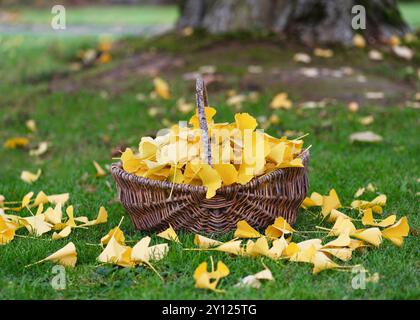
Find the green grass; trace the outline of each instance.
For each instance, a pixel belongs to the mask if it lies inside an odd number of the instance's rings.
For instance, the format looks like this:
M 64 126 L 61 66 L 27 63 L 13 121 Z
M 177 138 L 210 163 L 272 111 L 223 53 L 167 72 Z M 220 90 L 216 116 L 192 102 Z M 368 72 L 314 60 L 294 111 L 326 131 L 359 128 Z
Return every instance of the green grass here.
M 409 24 L 411 27 L 416 28 L 420 27 L 420 3 L 401 3 L 399 4 L 401 12 L 404 18 Z
M 66 24 L 76 24 L 99 25 L 104 24 L 109 25 L 111 21 L 112 24 L 131 25 L 144 25 L 171 24 L 175 22 L 178 16 L 177 8 L 173 6 L 102 6 L 66 7 Z M 50 8 L 31 8 L 24 7 L 16 9 L 19 14 L 19 22 L 30 23 L 49 24 L 52 16 Z
M 111 21 L 115 24 L 131 25 L 142 24 L 148 25 L 153 24 L 171 24 L 175 22 L 178 16 L 178 9 L 174 6 L 123 6 L 116 5 L 112 6 L 72 7 L 67 8 L 67 24 L 107 24 Z M 45 24 L 50 22 L 51 18 L 51 13 L 49 8 L 36 8 L 22 7 L 15 9 L 19 14 L 19 22 L 30 23 L 36 23 Z M 403 16 L 410 25 L 415 28 L 420 27 L 420 3 L 403 3 L 399 4 Z
M 96 38 L 58 40 L 49 38 L 27 38 L 3 37 L 9 44 L 0 48 L 1 73 L 5 77 L 0 85 L 0 143 L 11 136 L 28 135 L 24 122 L 28 119 L 36 119 L 39 131 L 31 135 L 31 147 L 40 141 L 49 141 L 52 145 L 48 153 L 40 159 L 30 157 L 26 151 L 0 149 L 0 192 L 9 200 L 17 200 L 30 191 L 52 193 L 70 192 L 76 215 L 86 215 L 94 219 L 100 206 L 104 205 L 109 211 L 109 222 L 86 230 L 75 230 L 66 240 L 50 241 L 49 235 L 36 239 L 15 238 L 10 244 L 0 247 L 0 299 L 298 299 L 416 299 L 420 298 L 418 235 L 409 235 L 402 248 L 397 248 L 385 240 L 379 249 L 370 249 L 354 253 L 353 260 L 346 265 L 361 264 L 371 272 L 378 272 L 381 276 L 379 283 L 367 283 L 366 290 L 354 290 L 351 286 L 352 273 L 328 271 L 313 276 L 309 265 L 264 260 L 277 281 L 264 283 L 260 290 L 233 288 L 234 284 L 242 277 L 262 270 L 260 259 L 230 257 L 221 253 L 191 252 L 182 250 L 193 246 L 193 235 L 180 233 L 182 246 L 172 243 L 167 257 L 154 265 L 164 278 L 164 283 L 149 269 L 140 267 L 132 270 L 100 265 L 95 261 L 102 250 L 95 243 L 120 221 L 125 211 L 116 200 L 115 186 L 110 175 L 100 180 L 94 176 L 93 159 L 104 165 L 112 162 L 110 151 L 120 143 L 136 146 L 141 137 L 162 127 L 162 117 L 150 117 L 146 111 L 150 106 L 159 106 L 166 118 L 174 122 L 187 117 L 175 111 L 174 106 L 177 98 L 184 96 L 191 100 L 193 96 L 190 85 L 182 80 L 182 72 L 191 71 L 191 65 L 161 75 L 170 80 L 173 96 L 171 101 L 150 100 L 138 102 L 135 97 L 138 92 L 147 93 L 152 89 L 150 78 L 136 78 L 136 87 L 116 95 L 105 96 L 99 91 L 82 90 L 74 94 L 48 92 L 48 82 L 56 73 L 67 74 L 70 57 L 75 57 L 78 50 L 89 45 L 95 46 Z M 330 188 L 336 188 L 343 203 L 349 205 L 357 188 L 371 182 L 389 197 L 385 212 L 408 216 L 411 228 L 417 231 L 420 226 L 418 211 L 419 158 L 420 148 L 418 141 L 418 110 L 394 106 L 386 108 L 376 104 L 366 104 L 358 114 L 348 114 L 344 104 L 338 102 L 324 110 L 303 110 L 278 111 L 282 123 L 269 129 L 270 133 L 277 134 L 289 129 L 310 133 L 305 145 L 312 144 L 309 170 L 310 190 L 326 194 Z M 76 268 L 67 270 L 67 290 L 57 292 L 50 285 L 53 264 L 47 263 L 24 269 L 24 266 L 41 259 L 65 245 L 69 241 L 74 241 L 78 251 L 78 262 Z M 227 293 L 219 294 L 195 289 L 192 274 L 200 262 L 209 260 L 210 255 L 228 265 L 232 273 L 219 284 Z M 368 114 L 375 114 L 375 121 L 368 129 L 384 136 L 384 141 L 376 145 L 351 145 L 348 140 L 349 134 L 367 129 L 357 119 Z M 273 86 L 263 90 L 258 102 L 244 104 L 243 111 L 257 116 L 268 115 L 272 112 L 266 108 L 275 92 L 288 89 Z M 224 91 L 210 92 L 211 101 L 217 104 L 217 121 L 232 121 L 234 111 L 224 103 Z M 329 226 L 301 209 L 296 226 L 297 230 L 313 230 L 316 224 Z M 151 233 L 137 233 L 127 217 L 121 225 L 128 239 L 136 240 L 151 234 L 153 243 L 164 242 Z M 22 170 L 35 170 L 42 167 L 43 175 L 34 185 L 27 185 L 18 178 Z M 197 59 L 194 64 L 220 63 L 222 69 L 230 64 L 213 57 L 208 61 L 207 55 L 198 49 L 190 55 Z M 228 84 L 239 90 L 239 76 L 245 73 L 246 64 L 241 68 L 236 62 L 235 80 Z M 264 57 L 262 51 L 261 56 L 253 55 L 249 63 L 268 64 L 270 57 Z M 220 236 L 221 240 L 231 239 L 232 234 Z M 306 240 L 302 235 L 294 237 L 295 241 Z M 231 60 L 240 58 L 225 56 Z M 118 66 L 118 58 L 112 64 Z

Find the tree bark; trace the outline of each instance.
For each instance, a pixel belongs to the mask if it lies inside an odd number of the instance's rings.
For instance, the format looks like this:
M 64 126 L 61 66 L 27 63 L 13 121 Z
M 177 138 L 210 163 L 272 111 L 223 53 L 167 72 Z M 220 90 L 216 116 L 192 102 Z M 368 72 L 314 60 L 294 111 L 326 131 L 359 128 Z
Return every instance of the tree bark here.
M 181 14 L 178 23 L 178 28 L 192 27 L 206 30 L 211 33 L 220 33 L 236 31 L 271 31 L 291 38 L 295 38 L 308 45 L 335 43 L 350 44 L 355 33 L 363 33 L 369 42 L 384 41 L 392 35 L 400 36 L 408 32 L 409 28 L 402 18 L 395 0 L 184 0 L 179 2 Z M 354 15 L 351 8 L 355 5 L 363 5 L 366 10 L 366 30 L 354 30 L 351 25 Z

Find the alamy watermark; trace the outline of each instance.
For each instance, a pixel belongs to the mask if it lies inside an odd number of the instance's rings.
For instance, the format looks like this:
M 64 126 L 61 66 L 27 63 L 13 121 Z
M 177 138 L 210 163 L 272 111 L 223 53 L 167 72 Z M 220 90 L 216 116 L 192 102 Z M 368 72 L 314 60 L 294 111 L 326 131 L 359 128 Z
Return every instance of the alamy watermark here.
M 354 5 L 351 10 L 352 14 L 354 15 L 352 18 L 351 24 L 353 29 L 356 30 L 361 30 L 359 29 L 365 30 L 366 28 L 366 10 L 364 6 L 362 5 Z
M 54 275 L 50 282 L 53 289 L 58 291 L 63 290 L 65 290 L 67 286 L 66 271 L 64 266 L 60 265 L 55 265 L 52 269 L 52 274 Z
M 51 25 L 52 29 L 57 30 L 65 30 L 66 28 L 66 10 L 64 6 L 62 5 L 54 5 L 51 10 L 51 14 L 53 15 L 51 21 Z

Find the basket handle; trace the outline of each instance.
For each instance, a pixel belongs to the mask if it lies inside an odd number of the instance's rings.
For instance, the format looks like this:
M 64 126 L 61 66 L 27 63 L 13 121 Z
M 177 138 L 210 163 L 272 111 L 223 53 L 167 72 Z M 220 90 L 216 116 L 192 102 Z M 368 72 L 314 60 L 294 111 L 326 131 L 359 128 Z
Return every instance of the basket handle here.
M 205 113 L 205 108 L 208 104 L 207 90 L 204 81 L 201 76 L 198 76 L 196 80 L 196 102 L 198 111 L 198 115 L 201 132 L 201 139 L 203 146 L 204 155 L 204 159 L 208 164 L 212 165 L 211 150 L 208 128 Z

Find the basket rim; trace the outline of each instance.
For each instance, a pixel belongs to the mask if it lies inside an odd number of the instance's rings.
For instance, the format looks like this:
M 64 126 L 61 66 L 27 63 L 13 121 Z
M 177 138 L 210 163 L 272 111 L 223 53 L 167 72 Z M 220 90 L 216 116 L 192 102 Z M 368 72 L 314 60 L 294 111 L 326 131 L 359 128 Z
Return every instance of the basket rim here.
M 129 180 L 135 183 L 151 187 L 157 187 L 163 189 L 173 189 L 173 191 L 187 191 L 201 193 L 206 193 L 208 189 L 204 186 L 197 186 L 181 183 L 176 183 L 165 181 L 155 180 L 135 175 L 127 172 L 122 169 L 122 162 L 120 161 L 112 164 L 110 170 L 113 176 L 116 175 L 125 180 Z M 273 178 L 283 174 L 288 169 L 306 169 L 307 161 L 309 157 L 309 150 L 304 150 L 300 156 L 306 167 L 299 168 L 300 167 L 294 167 L 280 168 L 266 174 L 254 178 L 244 185 L 237 183 L 227 186 L 223 186 L 217 190 L 216 194 L 228 193 L 245 189 L 255 186 L 257 184 L 263 183 L 273 179 Z

